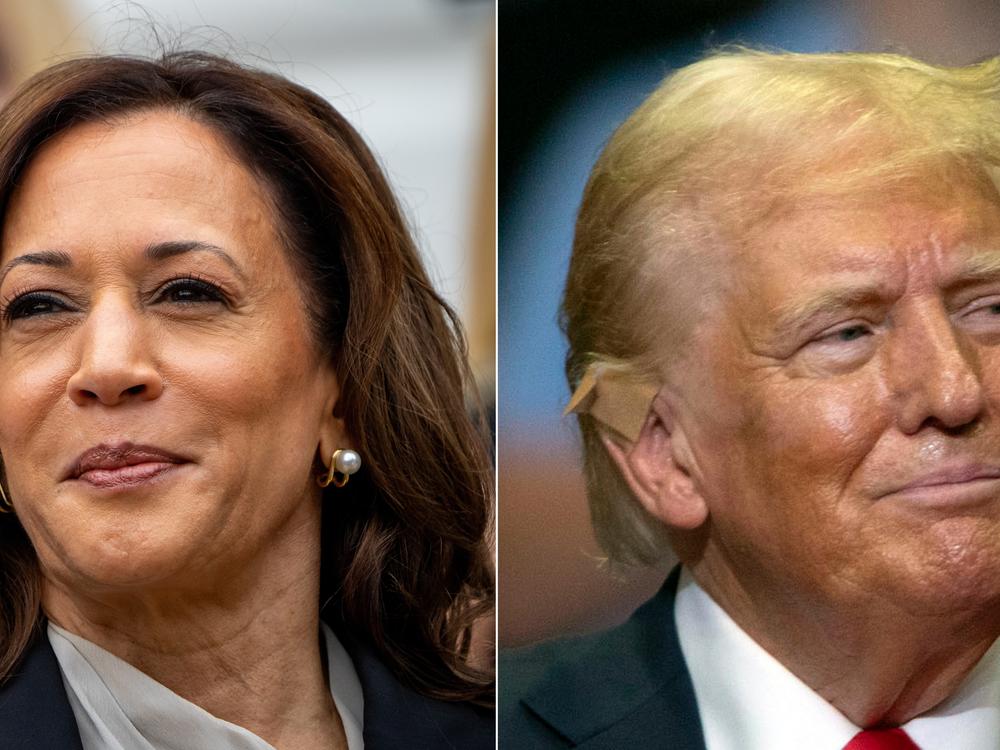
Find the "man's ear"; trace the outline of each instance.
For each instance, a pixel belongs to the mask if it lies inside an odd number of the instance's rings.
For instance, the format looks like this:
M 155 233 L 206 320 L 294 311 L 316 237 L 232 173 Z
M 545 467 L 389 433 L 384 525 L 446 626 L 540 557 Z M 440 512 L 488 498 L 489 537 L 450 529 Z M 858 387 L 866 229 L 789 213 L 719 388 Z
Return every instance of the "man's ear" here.
M 691 455 L 685 435 L 673 418 L 669 405 L 659 393 L 653 401 L 638 438 L 633 443 L 604 433 L 602 439 L 606 449 L 636 498 L 649 513 L 671 528 L 689 530 L 699 528 L 708 519 L 708 505 L 695 486 L 690 473 Z

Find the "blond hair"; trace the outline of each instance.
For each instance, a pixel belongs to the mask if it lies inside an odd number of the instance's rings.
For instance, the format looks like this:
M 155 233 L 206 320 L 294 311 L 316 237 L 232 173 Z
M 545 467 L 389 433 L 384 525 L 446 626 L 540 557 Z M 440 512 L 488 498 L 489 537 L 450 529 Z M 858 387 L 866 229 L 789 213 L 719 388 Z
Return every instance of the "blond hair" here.
M 939 67 L 894 54 L 835 53 L 811 55 L 728 48 L 671 74 L 613 135 L 590 174 L 579 213 L 560 321 L 570 344 L 565 369 L 572 390 L 595 362 L 629 374 L 638 381 L 659 385 L 681 356 L 699 311 L 694 279 L 719 256 L 718 247 L 735 245 L 750 225 L 805 194 L 845 200 L 864 188 L 944 190 L 957 179 L 997 182 L 993 173 L 1000 161 L 1000 57 L 964 67 Z M 603 426 L 587 413 L 577 415 L 582 433 L 589 502 L 597 539 L 612 561 L 654 563 L 668 550 L 667 528 L 644 511 L 628 489 L 601 442 Z

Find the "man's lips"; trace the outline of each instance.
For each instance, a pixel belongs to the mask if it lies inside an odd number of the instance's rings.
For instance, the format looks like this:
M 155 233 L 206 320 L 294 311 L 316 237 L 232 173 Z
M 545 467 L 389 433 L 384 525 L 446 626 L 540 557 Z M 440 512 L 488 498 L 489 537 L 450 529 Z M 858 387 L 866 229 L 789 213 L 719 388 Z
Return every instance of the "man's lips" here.
M 189 460 L 181 456 L 156 446 L 123 442 L 111 444 L 101 444 L 85 451 L 75 460 L 65 474 L 65 479 L 69 480 L 80 479 L 99 486 L 115 486 L 142 482 Z
M 879 498 L 891 495 L 899 495 L 931 498 L 949 493 L 959 493 L 990 488 L 1000 480 L 1000 467 L 980 464 L 956 464 L 925 473 L 907 481 L 895 483 L 879 493 Z

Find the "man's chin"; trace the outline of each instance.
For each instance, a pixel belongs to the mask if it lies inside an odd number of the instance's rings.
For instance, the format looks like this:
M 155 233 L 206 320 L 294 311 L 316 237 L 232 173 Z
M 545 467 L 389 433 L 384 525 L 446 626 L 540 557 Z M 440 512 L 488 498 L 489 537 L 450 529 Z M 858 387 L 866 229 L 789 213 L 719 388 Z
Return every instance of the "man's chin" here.
M 872 592 L 892 602 L 901 610 L 915 616 L 955 618 L 995 617 L 1000 624 L 1000 544 L 995 544 L 992 549 L 943 550 L 936 559 L 924 557 L 923 565 L 889 569 L 872 587 Z

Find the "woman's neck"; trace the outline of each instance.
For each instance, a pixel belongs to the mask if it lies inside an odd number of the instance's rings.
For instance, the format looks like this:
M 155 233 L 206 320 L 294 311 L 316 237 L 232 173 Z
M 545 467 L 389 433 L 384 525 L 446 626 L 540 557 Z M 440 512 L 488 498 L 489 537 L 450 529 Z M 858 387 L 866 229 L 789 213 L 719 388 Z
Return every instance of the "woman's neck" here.
M 320 545 L 317 513 L 292 521 L 262 553 L 236 570 L 189 570 L 154 585 L 127 591 L 112 591 L 46 576 L 43 588 L 43 608 L 51 621 L 107 650 L 215 716 L 248 729 L 277 748 L 346 747 L 342 724 L 329 690 L 320 643 L 318 578 Z

